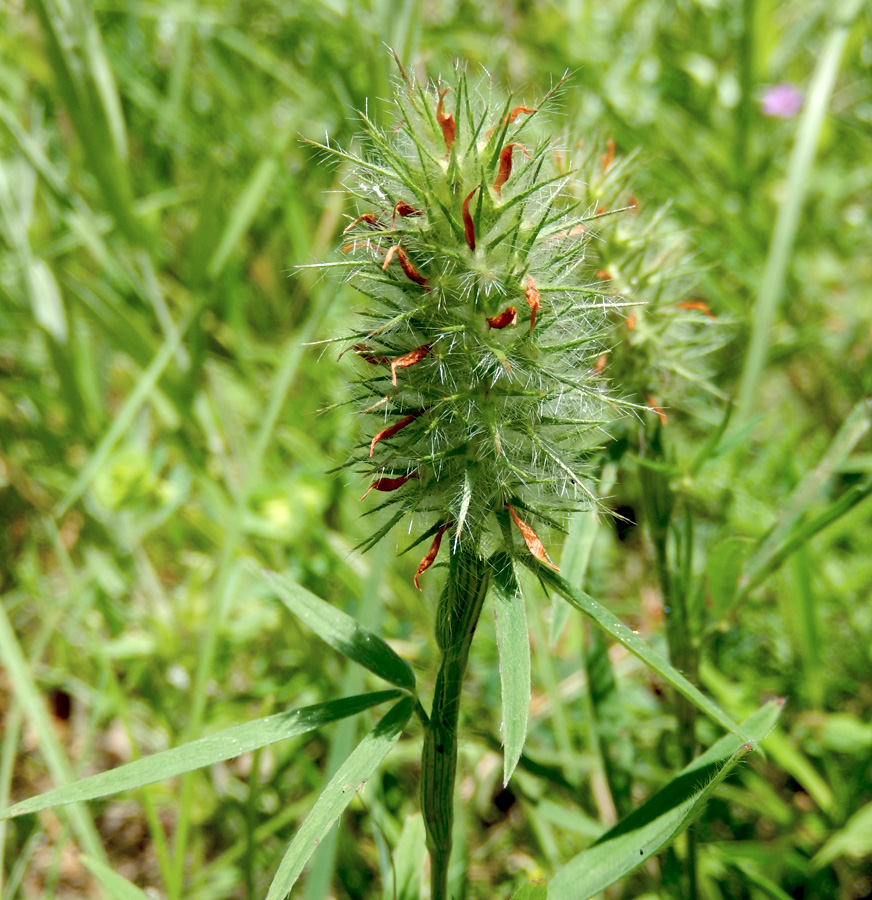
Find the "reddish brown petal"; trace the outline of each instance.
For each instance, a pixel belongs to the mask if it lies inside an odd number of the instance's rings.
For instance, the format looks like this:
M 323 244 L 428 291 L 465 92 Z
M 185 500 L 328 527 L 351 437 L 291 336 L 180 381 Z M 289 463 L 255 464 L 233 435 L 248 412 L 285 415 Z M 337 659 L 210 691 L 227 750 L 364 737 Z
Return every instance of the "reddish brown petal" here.
M 664 427 L 668 422 L 668 418 L 664 410 L 656 404 L 652 396 L 648 395 L 646 399 L 647 404 L 658 417 Z
M 365 499 L 372 490 L 387 492 L 395 490 L 402 486 L 409 480 L 419 478 L 416 471 L 406 475 L 395 477 L 382 477 L 375 480 L 370 486 L 361 499 Z
M 710 318 L 716 318 L 707 304 L 701 300 L 688 300 L 677 304 L 678 308 L 700 311 Z
M 370 241 L 368 239 L 364 241 L 356 241 L 341 248 L 342 252 L 344 253 L 359 249 L 359 248 L 371 246 Z
M 529 159 L 530 156 L 526 149 L 520 143 L 511 143 L 504 146 L 500 152 L 499 161 L 499 169 L 498 174 L 494 182 L 493 187 L 497 194 L 501 196 L 501 189 L 511 175 L 512 167 L 512 152 L 514 147 L 519 147 Z
M 631 195 L 629 198 L 628 205 L 634 215 L 638 213 L 639 206 L 636 197 Z
M 525 297 L 528 304 L 531 308 L 530 333 L 532 334 L 537 314 L 540 307 L 540 296 L 532 277 L 527 277 L 527 287 L 525 293 Z
M 591 375 L 600 375 L 605 369 L 608 359 L 608 355 L 603 352 L 597 359 L 591 371 Z
M 529 108 L 524 105 L 522 105 L 515 108 L 509 112 L 504 120 L 504 125 L 512 124 L 519 114 L 531 114 L 536 112 L 539 110 Z
M 627 315 L 626 324 L 629 331 L 634 331 L 637 319 L 635 313 L 632 312 Z
M 463 202 L 462 207 L 462 214 L 464 225 L 465 237 L 470 250 L 474 251 L 476 246 L 474 224 L 469 209 L 470 200 L 479 188 L 480 185 L 474 188 L 467 196 Z
M 403 201 L 399 201 L 394 207 L 392 221 L 392 231 L 395 224 L 395 220 L 398 216 L 403 217 L 419 217 L 424 215 L 424 212 L 413 207 Z
M 560 569 L 547 559 L 544 548 L 541 541 L 532 528 L 520 519 L 512 506 L 507 503 L 505 503 L 515 524 L 521 533 L 527 547 L 533 556 L 557 571 Z
M 596 270 L 595 277 L 600 280 L 611 280 L 612 276 L 609 271 L 605 270 Z
M 397 383 L 396 369 L 405 368 L 415 365 L 429 353 L 431 345 L 427 344 L 419 347 L 399 357 L 397 357 L 390 362 L 392 377 L 392 382 L 396 387 Z
M 364 361 L 372 365 L 379 365 L 390 364 L 390 358 L 386 356 L 378 355 L 373 354 L 371 350 L 367 345 L 361 343 L 354 345 L 351 349 Z
M 421 589 L 419 583 L 419 576 L 432 565 L 438 553 L 440 546 L 442 537 L 444 533 L 453 523 L 449 521 L 442 526 L 437 533 L 427 553 L 422 560 L 414 577 L 414 583 L 419 592 Z
M 421 286 L 428 291 L 427 279 L 420 274 L 409 260 L 405 252 L 402 247 L 398 245 L 394 245 L 388 250 L 385 261 L 383 265 L 383 270 L 386 270 L 394 255 L 398 256 L 402 268 L 407 277 Z
M 606 212 L 606 207 L 601 206 L 601 207 L 596 208 L 595 213 L 596 217 L 597 216 L 601 215 Z
M 513 306 L 509 306 L 501 313 L 496 316 L 486 319 L 490 328 L 498 329 L 502 329 L 510 325 L 517 325 L 517 309 Z
M 375 228 L 381 227 L 378 217 L 374 214 L 370 213 L 365 213 L 346 227 L 342 233 L 345 234 L 361 222 L 363 222 Z
M 615 157 L 615 141 L 610 138 L 607 143 L 607 152 L 601 156 L 602 164 L 602 171 L 605 172 Z
M 586 230 L 584 225 L 578 224 L 572 228 L 569 232 L 570 236 L 579 236 L 585 233 Z
M 456 135 L 456 124 L 453 116 L 443 111 L 444 96 L 450 88 L 446 88 L 439 93 L 439 101 L 437 106 L 436 117 L 441 127 L 447 150 L 450 152 L 455 141 Z
M 369 457 L 373 458 L 375 445 L 382 440 L 387 439 L 395 435 L 422 414 L 424 410 L 422 409 L 408 415 L 394 424 L 383 429 L 372 439 Z

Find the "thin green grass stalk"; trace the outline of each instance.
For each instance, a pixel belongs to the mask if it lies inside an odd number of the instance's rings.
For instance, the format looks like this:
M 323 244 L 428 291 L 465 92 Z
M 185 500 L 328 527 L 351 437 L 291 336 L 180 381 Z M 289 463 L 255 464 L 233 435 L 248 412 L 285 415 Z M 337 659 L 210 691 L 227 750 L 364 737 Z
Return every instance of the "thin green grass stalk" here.
M 50 773 L 57 784 L 69 784 L 75 779 L 75 775 L 51 723 L 43 700 L 8 618 L 4 606 L 0 603 L 0 658 L 9 673 L 14 692 L 39 736 L 42 754 Z M 72 804 L 67 813 L 73 831 L 84 850 L 96 858 L 108 862 L 108 858 L 88 809 L 82 804 Z
M 807 103 L 801 117 L 794 146 L 789 161 L 784 201 L 779 208 L 764 272 L 754 310 L 751 338 L 738 396 L 736 424 L 743 424 L 751 415 L 768 354 L 772 331 L 783 292 L 785 280 L 805 198 L 810 182 L 809 175 L 813 165 L 826 113 L 852 23 L 861 6 L 860 0 L 850 0 L 839 9 L 836 23 L 827 35 L 812 79 Z

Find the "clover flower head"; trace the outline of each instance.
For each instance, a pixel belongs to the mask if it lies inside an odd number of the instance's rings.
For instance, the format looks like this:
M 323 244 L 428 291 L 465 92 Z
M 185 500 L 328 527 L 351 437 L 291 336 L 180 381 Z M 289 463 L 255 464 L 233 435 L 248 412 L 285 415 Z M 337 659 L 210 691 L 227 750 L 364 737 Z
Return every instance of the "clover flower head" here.
M 483 541 L 495 518 L 506 541 L 520 537 L 527 550 L 547 564 L 548 558 L 532 523 L 558 524 L 567 511 L 596 503 L 590 484 L 591 462 L 607 437 L 607 425 L 630 406 L 608 384 L 600 362 L 613 322 L 633 316 L 636 300 L 598 265 L 599 225 L 605 214 L 574 183 L 578 174 L 566 165 L 567 149 L 542 129 L 545 110 L 558 94 L 562 82 L 535 106 L 500 96 L 488 78 L 475 83 L 460 72 L 452 83 L 420 84 L 402 69 L 395 93 L 397 125 L 384 131 L 362 114 L 366 144 L 359 156 L 321 144 L 323 150 L 354 164 L 348 192 L 356 205 L 345 234 L 341 260 L 323 265 L 339 269 L 363 298 L 359 329 L 342 339 L 357 361 L 356 398 L 365 421 L 366 438 L 352 460 L 370 480 L 365 495 L 386 495 L 380 506 L 394 513 L 364 546 L 370 547 L 409 514 L 426 526 L 416 543 L 433 538 L 415 579 L 433 562 L 446 533 L 454 541 Z

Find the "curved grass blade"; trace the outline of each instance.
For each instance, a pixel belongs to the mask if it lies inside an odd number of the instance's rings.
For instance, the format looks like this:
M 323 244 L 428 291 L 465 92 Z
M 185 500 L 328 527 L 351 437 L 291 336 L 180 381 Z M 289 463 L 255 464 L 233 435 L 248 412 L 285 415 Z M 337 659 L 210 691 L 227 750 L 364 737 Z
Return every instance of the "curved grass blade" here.
M 353 715 L 398 696 L 399 691 L 389 690 L 335 700 L 263 718 L 226 729 L 201 739 L 135 761 L 117 768 L 46 792 L 0 811 L 0 818 L 8 818 L 79 801 L 90 800 L 149 784 L 232 758 L 275 742 L 300 735 L 334 721 Z
M 681 771 L 674 780 L 604 835 L 591 847 L 574 857 L 549 883 L 549 900 L 586 900 L 620 879 L 670 843 L 701 810 L 702 806 L 739 760 L 772 730 L 783 708 L 783 701 L 775 700 L 763 706 L 742 724 L 742 731 L 749 736 L 746 742 L 733 735 L 726 735 Z
M 746 738 L 728 715 L 713 701 L 707 697 L 674 668 L 662 655 L 651 647 L 608 610 L 588 595 L 571 585 L 557 573 L 532 558 L 522 557 L 521 561 L 535 572 L 544 585 L 556 591 L 572 605 L 595 621 L 617 641 L 640 659 L 684 697 L 726 729 L 745 742 Z
M 500 671 L 504 741 L 504 786 L 508 784 L 522 753 L 527 731 L 531 694 L 530 642 L 523 596 L 515 574 L 511 557 L 505 553 L 497 553 L 489 560 L 493 570 L 491 583 L 494 589 L 494 611 Z
M 105 864 L 86 855 L 81 855 L 80 860 L 96 879 L 113 900 L 149 900 L 149 895 Z
M 355 749 L 318 798 L 312 810 L 297 832 L 282 859 L 267 895 L 267 900 L 280 900 L 288 895 L 315 849 L 367 779 L 383 760 L 400 736 L 412 713 L 413 701 L 409 696 L 396 704 Z
M 358 663 L 392 684 L 409 691 L 415 691 L 415 675 L 408 663 L 400 657 L 381 638 L 363 629 L 355 619 L 308 591 L 292 580 L 267 569 L 254 569 L 256 573 L 270 586 L 295 616 L 310 628 L 325 642 L 348 658 Z

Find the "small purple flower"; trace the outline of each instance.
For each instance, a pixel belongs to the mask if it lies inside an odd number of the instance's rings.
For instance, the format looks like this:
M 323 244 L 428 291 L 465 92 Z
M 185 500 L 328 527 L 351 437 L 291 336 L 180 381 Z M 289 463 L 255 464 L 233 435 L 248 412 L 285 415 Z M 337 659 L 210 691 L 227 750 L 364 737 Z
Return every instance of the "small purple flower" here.
M 789 118 L 797 114 L 803 105 L 804 97 L 800 90 L 793 83 L 786 82 L 767 88 L 762 97 L 761 108 L 764 115 L 772 117 Z

